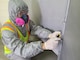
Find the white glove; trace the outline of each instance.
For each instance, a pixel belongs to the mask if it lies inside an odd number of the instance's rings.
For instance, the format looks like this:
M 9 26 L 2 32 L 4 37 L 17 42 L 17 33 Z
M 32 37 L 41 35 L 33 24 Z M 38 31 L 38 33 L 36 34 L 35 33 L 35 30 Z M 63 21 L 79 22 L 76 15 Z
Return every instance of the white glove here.
M 52 50 L 56 48 L 60 39 L 61 38 L 50 38 L 52 39 L 48 39 L 44 44 L 45 50 Z
M 61 38 L 61 32 L 57 31 L 54 32 L 48 35 L 50 36 L 47 37 L 52 38 L 58 37 L 56 38 Z

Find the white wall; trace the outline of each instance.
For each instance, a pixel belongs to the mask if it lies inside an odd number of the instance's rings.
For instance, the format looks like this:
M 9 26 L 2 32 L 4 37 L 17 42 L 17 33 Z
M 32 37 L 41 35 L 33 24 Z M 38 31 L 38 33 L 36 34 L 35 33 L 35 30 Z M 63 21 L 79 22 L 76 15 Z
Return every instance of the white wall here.
M 66 27 L 64 36 L 63 47 L 62 51 L 61 58 L 60 60 L 80 60 L 80 0 L 70 0 L 70 4 L 68 16 L 66 24 Z
M 2 25 L 7 18 L 8 20 L 8 0 L 0 0 L 0 22 Z

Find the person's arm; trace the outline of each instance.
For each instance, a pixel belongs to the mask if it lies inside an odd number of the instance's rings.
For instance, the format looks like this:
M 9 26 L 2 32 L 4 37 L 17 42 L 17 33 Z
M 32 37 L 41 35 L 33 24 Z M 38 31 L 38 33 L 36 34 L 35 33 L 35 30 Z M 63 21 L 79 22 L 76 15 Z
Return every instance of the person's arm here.
M 5 45 L 12 51 L 17 55 L 25 58 L 30 58 L 38 54 L 43 51 L 42 45 L 43 45 L 41 41 L 33 42 L 29 43 L 25 43 L 20 40 L 17 36 L 16 33 L 10 32 L 12 31 L 5 30 L 3 31 L 2 32 L 2 40 L 4 45 Z
M 48 38 L 49 34 L 53 33 L 49 30 L 43 27 L 39 26 L 37 26 L 34 22 L 30 20 L 29 24 L 31 31 L 31 33 L 38 36 L 39 38 L 44 39 Z

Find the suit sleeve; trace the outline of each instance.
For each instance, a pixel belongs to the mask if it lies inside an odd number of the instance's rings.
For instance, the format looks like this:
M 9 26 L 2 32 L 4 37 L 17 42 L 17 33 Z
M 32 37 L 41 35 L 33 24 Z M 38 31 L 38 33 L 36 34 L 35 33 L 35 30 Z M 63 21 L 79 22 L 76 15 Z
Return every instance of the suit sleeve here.
M 39 38 L 44 39 L 48 38 L 48 35 L 52 33 L 51 31 L 43 27 L 39 26 L 37 26 L 34 22 L 30 20 L 30 23 L 29 24 L 31 29 L 31 33 L 38 36 Z

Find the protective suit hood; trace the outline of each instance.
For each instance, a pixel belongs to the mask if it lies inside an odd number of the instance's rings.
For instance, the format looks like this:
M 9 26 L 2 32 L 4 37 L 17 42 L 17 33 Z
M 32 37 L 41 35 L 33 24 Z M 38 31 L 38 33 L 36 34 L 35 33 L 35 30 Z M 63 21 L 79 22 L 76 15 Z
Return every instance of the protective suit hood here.
M 24 1 L 22 0 L 9 0 L 8 8 L 9 14 L 9 19 L 13 22 L 15 23 L 15 20 L 17 16 L 18 12 L 23 10 L 28 12 L 28 7 Z

